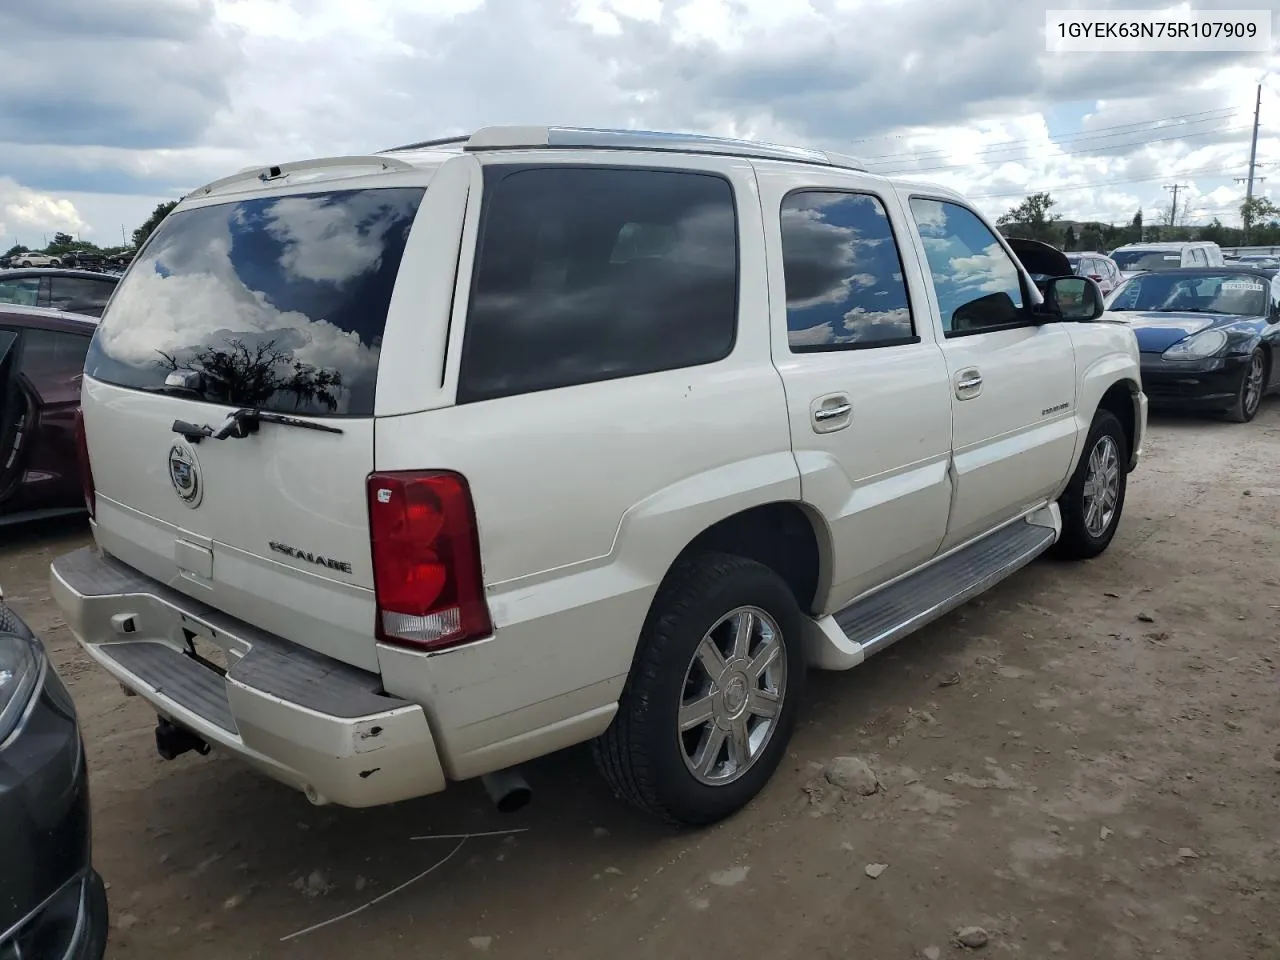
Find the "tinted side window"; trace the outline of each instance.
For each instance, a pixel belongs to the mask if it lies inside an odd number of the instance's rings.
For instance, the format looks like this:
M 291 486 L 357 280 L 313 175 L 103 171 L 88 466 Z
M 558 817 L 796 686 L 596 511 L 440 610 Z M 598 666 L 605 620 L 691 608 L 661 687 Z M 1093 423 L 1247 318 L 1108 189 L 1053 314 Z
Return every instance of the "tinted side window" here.
M 115 285 L 112 281 L 77 277 L 51 277 L 50 306 L 64 311 L 100 317 Z
M 16 304 L 26 306 L 36 306 L 38 302 L 40 277 L 31 277 L 5 280 L 0 274 L 0 302 Z
M 916 342 L 899 251 L 885 210 L 879 198 L 864 194 L 806 191 L 791 194 L 782 201 L 781 226 L 789 343 L 792 352 L 809 352 Z
M 974 213 L 954 203 L 923 198 L 912 198 L 909 205 L 921 235 L 941 314 L 943 329 L 951 336 L 1022 322 L 1023 296 L 1017 267 L 993 234 Z
M 458 387 L 458 403 L 470 402 L 713 362 L 729 355 L 736 333 L 738 270 L 736 209 L 730 184 L 720 177 L 700 173 L 614 168 L 531 168 L 491 167 L 486 170 L 486 196 Z
M 69 382 L 82 373 L 90 341 L 90 336 L 38 329 L 29 329 L 23 335 L 20 372 L 39 388 L 44 385 Z

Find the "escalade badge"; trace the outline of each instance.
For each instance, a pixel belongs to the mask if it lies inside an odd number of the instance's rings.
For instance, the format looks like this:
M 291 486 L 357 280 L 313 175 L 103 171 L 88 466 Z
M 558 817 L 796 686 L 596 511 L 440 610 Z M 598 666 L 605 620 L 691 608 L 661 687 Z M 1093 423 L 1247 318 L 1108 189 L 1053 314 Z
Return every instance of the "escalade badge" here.
M 171 446 L 168 456 L 168 471 L 171 482 L 178 496 L 188 507 L 195 508 L 201 503 L 203 492 L 203 487 L 200 469 L 195 453 L 186 443 L 178 442 Z

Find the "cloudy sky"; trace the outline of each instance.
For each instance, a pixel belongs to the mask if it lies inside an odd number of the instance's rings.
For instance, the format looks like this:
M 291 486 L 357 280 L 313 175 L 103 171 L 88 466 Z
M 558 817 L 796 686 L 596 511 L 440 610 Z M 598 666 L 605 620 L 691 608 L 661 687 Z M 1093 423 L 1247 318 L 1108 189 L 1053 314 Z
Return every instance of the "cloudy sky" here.
M 1044 39 L 1045 7 L 1131 8 L 1159 6 L 1142 0 L 693 0 L 42 0 L 0 3 L 0 248 L 18 241 L 37 246 L 59 229 L 106 246 L 137 226 L 157 203 L 245 166 L 369 150 L 500 122 L 543 122 L 703 131 L 822 146 L 860 154 L 885 174 L 913 171 L 962 190 L 995 215 L 1032 190 L 1049 190 L 1065 216 L 1127 222 L 1141 206 L 1149 219 L 1168 202 L 1167 183 L 1186 183 L 1190 222 L 1235 221 L 1242 188 L 1231 179 L 1245 172 L 1256 83 L 1263 83 L 1260 191 L 1280 201 L 1280 23 L 1269 53 L 1049 54 Z M 1199 8 L 1272 8 L 1270 0 L 1201 1 Z

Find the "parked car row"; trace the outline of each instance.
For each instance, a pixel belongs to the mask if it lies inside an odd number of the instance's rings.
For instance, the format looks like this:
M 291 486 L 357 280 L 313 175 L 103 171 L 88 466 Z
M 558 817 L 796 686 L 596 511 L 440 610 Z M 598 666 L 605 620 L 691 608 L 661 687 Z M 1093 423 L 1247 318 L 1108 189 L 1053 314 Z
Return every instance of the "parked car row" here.
M 7 269 L 41 267 L 71 267 L 86 270 L 121 270 L 133 260 L 133 252 L 106 255 L 98 251 L 82 250 L 73 250 L 60 254 L 51 254 L 28 251 L 0 258 L 0 269 Z

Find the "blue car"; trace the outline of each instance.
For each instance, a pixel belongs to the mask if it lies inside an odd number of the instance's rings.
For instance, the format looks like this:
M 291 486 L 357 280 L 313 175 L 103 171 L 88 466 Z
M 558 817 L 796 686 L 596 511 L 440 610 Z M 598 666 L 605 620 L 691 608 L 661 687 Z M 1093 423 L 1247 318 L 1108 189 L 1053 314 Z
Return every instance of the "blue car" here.
M 1176 269 L 1137 275 L 1124 282 L 1107 300 L 1107 318 L 1132 326 L 1140 348 L 1143 388 L 1153 407 L 1220 413 L 1239 424 L 1253 420 L 1265 395 L 1280 390 L 1280 275 L 1274 270 L 1244 266 Z

